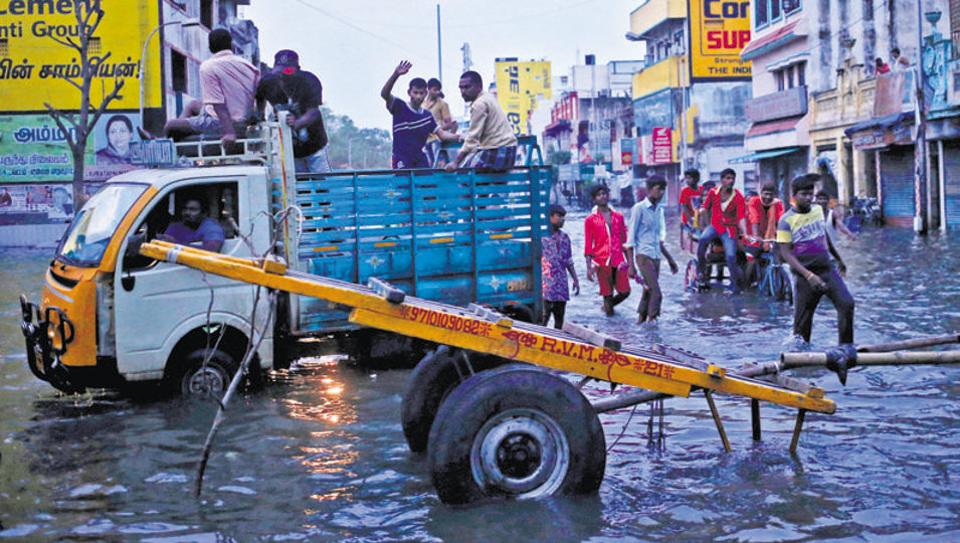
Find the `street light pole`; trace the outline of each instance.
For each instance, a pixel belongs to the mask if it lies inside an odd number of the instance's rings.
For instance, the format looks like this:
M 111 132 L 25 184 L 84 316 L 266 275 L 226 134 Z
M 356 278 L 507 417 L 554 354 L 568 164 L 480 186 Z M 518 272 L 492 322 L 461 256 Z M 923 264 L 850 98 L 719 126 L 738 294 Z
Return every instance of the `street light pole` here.
M 182 29 L 200 25 L 199 19 L 186 19 L 184 20 L 172 21 L 160 24 L 150 32 L 144 42 L 139 64 L 138 76 L 140 89 L 139 110 L 139 114 L 141 126 L 143 126 L 144 120 L 144 101 L 145 91 L 144 80 L 145 72 L 144 74 L 145 59 L 149 43 L 155 34 L 159 32 L 163 27 L 173 25 L 181 25 Z
M 437 44 L 438 66 L 438 79 L 442 82 L 443 78 L 442 67 L 442 56 L 441 33 L 441 12 L 440 3 L 438 2 L 436 7 L 437 23 Z

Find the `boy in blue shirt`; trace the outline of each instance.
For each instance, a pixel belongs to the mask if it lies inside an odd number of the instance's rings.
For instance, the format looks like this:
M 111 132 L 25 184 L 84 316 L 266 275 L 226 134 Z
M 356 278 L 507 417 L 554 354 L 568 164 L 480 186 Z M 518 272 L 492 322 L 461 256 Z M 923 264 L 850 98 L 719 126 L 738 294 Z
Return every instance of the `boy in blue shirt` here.
M 392 165 L 393 169 L 429 168 L 431 165 L 424 150 L 427 138 L 435 132 L 443 141 L 462 141 L 461 136 L 446 132 L 439 127 L 431 111 L 421 106 L 427 95 L 427 84 L 423 78 L 415 78 L 411 80 L 408 89 L 409 104 L 391 94 L 394 85 L 399 77 L 408 73 L 413 64 L 403 60 L 395 69 L 381 90 L 381 96 L 385 101 L 387 109 L 393 116 L 393 144 Z

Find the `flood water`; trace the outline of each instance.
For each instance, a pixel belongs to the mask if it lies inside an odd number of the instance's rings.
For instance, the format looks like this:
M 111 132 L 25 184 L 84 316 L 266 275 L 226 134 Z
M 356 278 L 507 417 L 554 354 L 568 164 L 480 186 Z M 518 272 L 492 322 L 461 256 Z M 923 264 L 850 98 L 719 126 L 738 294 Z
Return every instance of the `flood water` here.
M 25 365 L 16 295 L 25 291 L 36 299 L 49 253 L 3 251 L 0 264 L 0 539 L 35 541 L 147 541 L 151 542 L 308 541 L 960 541 L 960 367 L 857 368 L 843 388 L 833 374 L 817 370 L 799 374 L 822 385 L 839 406 L 836 415 L 809 414 L 796 457 L 787 452 L 796 411 L 762 404 L 764 440 L 755 444 L 750 437 L 749 402 L 741 398 L 717 397 L 734 452 L 725 454 L 702 395 L 665 401 L 665 446 L 648 442 L 649 406 L 602 415 L 608 447 L 620 438 L 608 457 L 605 479 L 597 496 L 488 504 L 456 509 L 441 505 L 433 490 L 423 457 L 408 453 L 398 415 L 409 370 L 368 370 L 331 358 L 304 359 L 294 370 L 273 377 L 265 389 L 235 398 L 217 440 L 201 500 L 191 494 L 197 460 L 214 412 L 214 404 L 173 400 L 138 402 L 101 391 L 65 398 L 31 375 Z M 848 283 L 857 303 L 856 334 L 859 344 L 960 330 L 960 239 L 941 236 L 918 238 L 908 231 L 888 228 L 867 230 L 858 241 L 840 243 L 850 269 Z M 641 330 L 635 324 L 636 291 L 613 319 L 602 316 L 595 286 L 585 281 L 582 258 L 576 257 L 585 291 L 568 306 L 568 317 L 633 342 L 660 341 L 695 351 L 724 366 L 775 359 L 781 350 L 796 347 L 790 339 L 791 307 L 750 293 L 737 299 L 718 293 L 684 293 L 681 278 L 664 271 L 664 314 L 659 325 Z M 836 340 L 836 315 L 827 301 L 814 323 L 814 347 L 828 347 Z M 574 239 L 574 255 L 582 251 L 582 215 L 570 214 L 566 229 Z M 598 386 L 588 392 L 595 397 L 608 393 Z

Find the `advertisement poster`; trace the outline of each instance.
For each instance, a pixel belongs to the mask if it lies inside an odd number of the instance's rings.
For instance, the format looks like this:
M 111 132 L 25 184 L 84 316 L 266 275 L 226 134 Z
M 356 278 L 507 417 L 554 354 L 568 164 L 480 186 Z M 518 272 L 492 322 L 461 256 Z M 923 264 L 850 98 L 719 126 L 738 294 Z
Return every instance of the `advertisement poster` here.
M 75 50 L 56 41 L 76 38 L 79 34 L 74 1 L 46 1 L 0 0 L 0 85 L 3 89 L 2 112 L 44 112 L 46 102 L 56 108 L 77 109 L 79 102 L 79 91 L 62 78 L 79 79 L 81 68 Z M 96 103 L 112 91 L 114 79 L 124 80 L 123 97 L 110 105 L 110 110 L 139 109 L 139 89 L 138 72 L 143 46 L 147 38 L 159 24 L 159 3 L 155 0 L 129 0 L 122 2 L 101 2 L 104 15 L 94 34 L 90 59 L 96 74 L 91 91 L 91 101 Z M 145 60 L 145 107 L 153 108 L 162 106 L 160 47 L 159 32 L 152 36 Z
M 636 150 L 637 144 L 636 140 L 633 138 L 622 138 L 619 142 L 620 152 L 620 162 L 623 167 L 631 167 L 634 163 L 634 155 Z
M 8 225 L 65 223 L 72 219 L 75 211 L 71 187 L 66 184 L 33 184 L 31 185 L 0 185 L 0 226 Z M 88 196 L 93 194 L 100 188 L 101 184 L 90 184 L 85 186 L 85 192 Z
M 732 0 L 688 0 L 688 9 L 690 24 L 689 41 L 691 81 L 751 81 L 751 63 L 740 59 L 740 52 L 750 42 L 751 36 L 750 14 L 751 2 Z
M 66 136 L 48 115 L 40 114 L 0 115 L 0 184 L 34 182 L 73 181 L 73 167 L 71 155 L 66 142 Z M 120 173 L 134 169 L 130 162 L 130 144 L 138 139 L 137 134 L 139 119 L 137 113 L 119 113 L 109 112 L 100 118 L 88 140 L 84 177 L 86 181 L 104 181 Z
M 672 132 L 671 128 L 665 127 L 654 127 L 652 134 L 652 148 L 650 164 L 657 165 L 673 163 L 673 156 Z
M 521 135 L 529 133 L 528 124 L 529 115 L 536 109 L 538 98 L 548 99 L 552 98 L 551 83 L 551 64 L 547 61 L 519 61 L 515 59 L 498 59 L 495 64 L 497 98 L 513 127 L 516 135 Z

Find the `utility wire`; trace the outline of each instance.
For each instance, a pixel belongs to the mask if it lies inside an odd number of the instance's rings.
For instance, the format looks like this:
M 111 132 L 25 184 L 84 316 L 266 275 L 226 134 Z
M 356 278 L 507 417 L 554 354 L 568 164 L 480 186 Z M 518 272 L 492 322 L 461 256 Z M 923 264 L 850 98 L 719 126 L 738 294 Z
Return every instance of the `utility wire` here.
M 296 2 L 350 28 L 407 52 L 422 60 L 427 60 L 432 58 L 429 56 L 425 56 L 418 52 L 411 50 L 405 45 L 370 31 L 336 14 L 322 8 L 305 0 L 293 0 Z

